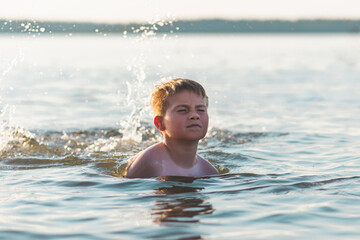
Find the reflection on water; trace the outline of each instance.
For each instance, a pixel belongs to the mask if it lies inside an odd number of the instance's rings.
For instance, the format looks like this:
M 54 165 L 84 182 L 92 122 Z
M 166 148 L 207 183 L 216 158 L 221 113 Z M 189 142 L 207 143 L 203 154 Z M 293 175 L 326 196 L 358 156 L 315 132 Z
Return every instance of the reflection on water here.
M 155 205 L 152 209 L 153 222 L 158 223 L 164 224 L 173 223 L 196 223 L 200 221 L 196 216 L 202 215 L 211 214 L 215 211 L 212 205 L 205 196 L 201 193 L 202 187 L 195 187 L 174 185 L 169 187 L 162 187 L 154 190 L 158 197 L 159 196 L 165 197 L 165 199 L 156 200 Z M 182 182 L 186 183 L 190 183 L 195 180 L 195 178 L 171 177 L 163 177 L 158 180 L 169 180 Z

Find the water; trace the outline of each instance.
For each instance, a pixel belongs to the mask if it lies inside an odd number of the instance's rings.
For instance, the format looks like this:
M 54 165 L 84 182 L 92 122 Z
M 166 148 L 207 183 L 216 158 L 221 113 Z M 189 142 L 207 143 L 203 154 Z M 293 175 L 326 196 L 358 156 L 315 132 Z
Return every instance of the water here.
M 286 239 L 358 239 L 360 235 L 360 125 L 360 63 L 358 59 L 360 51 L 360 37 L 356 35 L 177 35 L 140 37 L 115 35 L 101 36 L 44 36 L 0 35 L 0 106 L 1 110 L 0 135 L 0 239 Z M 216 177 L 195 179 L 190 178 L 128 179 L 122 177 L 124 166 L 129 157 L 159 140 L 159 135 L 152 126 L 148 98 L 153 86 L 162 79 L 170 77 L 185 77 L 197 80 L 207 89 L 210 102 L 210 129 L 207 136 L 199 145 L 199 153 L 218 167 L 222 174 Z

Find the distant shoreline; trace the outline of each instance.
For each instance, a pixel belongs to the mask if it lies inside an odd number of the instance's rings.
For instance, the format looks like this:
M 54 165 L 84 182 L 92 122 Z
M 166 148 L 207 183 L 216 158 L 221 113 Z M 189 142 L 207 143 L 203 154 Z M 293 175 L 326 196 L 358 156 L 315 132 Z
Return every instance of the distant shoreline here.
M 158 22 L 153 24 L 146 23 L 142 24 L 138 23 L 120 24 L 93 23 L 87 22 L 55 22 L 45 21 L 23 20 L 0 20 L 0 33 L 26 33 L 31 34 L 54 33 L 95 33 L 106 34 L 113 33 L 130 34 L 153 33 L 151 32 L 162 33 L 194 33 L 198 34 L 205 33 L 226 33 L 241 34 L 262 33 L 266 34 L 281 33 L 343 33 L 358 34 L 360 31 L 360 20 L 341 19 L 335 20 L 331 19 L 297 20 L 292 21 L 288 20 L 235 20 L 213 19 L 204 19 L 202 20 L 183 20 Z

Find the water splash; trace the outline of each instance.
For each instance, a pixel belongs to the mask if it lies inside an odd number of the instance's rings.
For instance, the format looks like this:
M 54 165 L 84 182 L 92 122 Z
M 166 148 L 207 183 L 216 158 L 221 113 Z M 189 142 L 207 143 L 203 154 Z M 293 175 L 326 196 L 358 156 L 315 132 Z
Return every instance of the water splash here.
M 11 126 L 12 118 L 15 111 L 15 106 L 4 103 L 2 97 L 3 93 L 6 89 L 3 85 L 4 80 L 7 74 L 9 74 L 18 64 L 24 60 L 24 54 L 21 48 L 19 48 L 18 53 L 14 58 L 5 65 L 4 69 L 1 69 L 0 80 L 0 153 L 10 147 L 9 142 L 15 141 L 17 134 L 15 133 L 19 132 L 19 128 Z
M 20 155 L 24 152 L 28 154 L 34 152 L 38 152 L 42 147 L 35 138 L 35 134 L 34 134 L 29 131 L 17 126 L 15 127 L 2 126 L 0 129 L 1 133 L 0 134 L 0 156 L 4 156 L 8 154 L 15 155 L 19 154 Z
M 131 110 L 130 114 L 126 120 L 121 122 L 120 124 L 123 130 L 123 139 L 131 139 L 136 141 L 141 142 L 140 122 L 143 115 L 147 109 L 147 92 L 145 86 L 144 88 L 144 83 L 146 76 L 144 68 L 140 65 L 134 65 L 135 67 L 131 69 L 135 77 L 136 81 L 132 82 L 126 81 L 127 91 L 128 93 L 126 98 L 125 103 Z
M 0 111 L 0 153 L 8 148 L 8 144 L 10 140 L 11 142 L 11 135 L 12 135 L 8 128 L 10 119 L 12 114 L 9 113 L 14 111 L 9 111 L 9 107 L 7 104 L 6 106 L 1 108 Z M 0 99 L 0 105 L 1 103 L 1 97 Z
M 147 77 L 148 79 L 146 64 L 151 60 L 148 60 L 147 56 L 151 56 L 151 47 L 148 45 L 153 41 L 158 39 L 157 31 L 159 27 L 162 27 L 166 25 L 172 25 L 174 19 L 168 20 L 155 19 L 148 22 L 148 24 L 135 28 L 131 29 L 135 37 L 134 40 L 138 47 L 138 55 L 134 57 L 127 69 L 131 72 L 134 77 L 135 81 L 126 81 L 127 93 L 126 101 L 124 103 L 130 110 L 130 114 L 128 118 L 120 122 L 120 131 L 123 131 L 123 140 L 133 140 L 140 143 L 142 140 L 142 133 L 144 129 L 141 126 L 141 120 L 145 114 L 149 112 L 150 108 L 149 103 L 149 87 L 146 83 Z M 124 39 L 128 37 L 128 33 L 126 30 L 123 34 Z M 163 39 L 167 37 L 167 34 L 163 33 L 161 37 Z
M 24 53 L 22 48 L 18 46 L 18 52 L 14 58 L 10 60 L 5 59 L 6 64 L 1 64 L 0 75 L 0 157 L 3 157 L 10 153 L 12 155 L 19 155 L 23 152 L 31 153 L 35 148 L 40 146 L 35 139 L 35 135 L 29 131 L 19 126 L 13 125 L 13 116 L 16 109 L 16 105 L 10 104 L 3 100 L 3 96 L 7 93 L 8 90 L 14 90 L 14 87 L 7 87 L 5 83 L 6 77 L 9 73 L 13 71 L 24 59 Z
M 0 20 L 0 30 L 3 32 L 12 33 L 16 33 L 18 32 L 23 33 L 27 33 L 29 36 L 34 37 L 39 36 L 43 33 L 48 32 L 50 33 L 50 31 L 47 31 L 46 25 L 43 23 L 39 23 L 35 20 L 34 19 L 25 21 L 13 20 L 10 19 L 6 20 Z

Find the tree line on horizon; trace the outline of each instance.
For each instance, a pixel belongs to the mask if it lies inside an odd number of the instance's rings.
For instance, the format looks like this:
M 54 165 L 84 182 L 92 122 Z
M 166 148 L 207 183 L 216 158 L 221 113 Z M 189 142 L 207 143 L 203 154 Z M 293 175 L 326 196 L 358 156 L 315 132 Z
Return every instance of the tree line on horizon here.
M 120 24 L 76 22 L 55 22 L 28 20 L 0 20 L 0 33 L 92 33 L 125 33 L 134 34 L 149 31 L 164 33 L 170 33 L 174 32 L 179 33 L 359 33 L 360 29 L 360 20 L 348 20 L 344 19 L 334 20 L 327 19 L 301 20 L 292 21 L 288 20 L 235 20 L 213 19 L 205 19 L 201 20 L 189 20 L 167 21 L 162 21 L 154 23 L 148 23 L 142 24 L 138 23 Z

